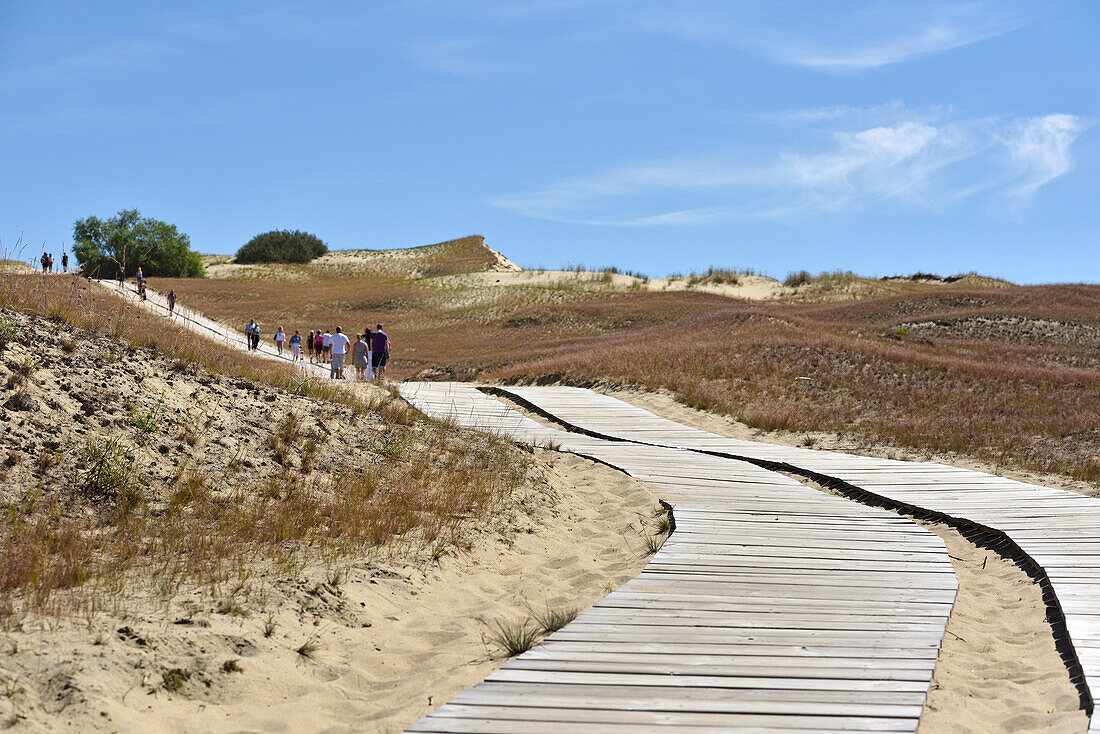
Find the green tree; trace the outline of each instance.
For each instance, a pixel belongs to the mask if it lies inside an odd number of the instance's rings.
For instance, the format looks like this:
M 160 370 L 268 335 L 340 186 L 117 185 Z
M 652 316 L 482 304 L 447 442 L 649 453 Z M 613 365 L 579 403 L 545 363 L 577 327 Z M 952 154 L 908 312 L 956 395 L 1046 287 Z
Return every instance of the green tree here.
M 298 231 L 278 230 L 257 235 L 240 248 L 236 256 L 236 262 L 244 264 L 262 262 L 277 262 L 306 263 L 328 252 L 328 246 L 314 234 Z
M 93 215 L 74 223 L 74 252 L 85 274 L 94 277 L 114 277 L 120 269 L 128 276 L 132 276 L 140 266 L 144 275 L 152 277 L 202 277 L 204 273 L 201 261 L 197 253 L 191 251 L 189 237 L 177 231 L 176 226 L 150 218 L 142 218 L 138 210 L 121 210 L 117 216 L 105 221 Z

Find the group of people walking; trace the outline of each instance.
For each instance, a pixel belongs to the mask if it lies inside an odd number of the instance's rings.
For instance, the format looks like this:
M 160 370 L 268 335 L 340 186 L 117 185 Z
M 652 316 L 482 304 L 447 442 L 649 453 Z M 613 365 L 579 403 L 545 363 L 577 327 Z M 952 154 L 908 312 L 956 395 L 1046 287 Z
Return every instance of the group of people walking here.
M 53 254 L 44 252 L 39 259 L 43 273 L 52 273 L 54 268 L 54 258 Z M 62 272 L 68 272 L 69 258 L 67 252 L 64 252 L 62 258 Z
M 288 337 L 285 328 L 279 325 L 272 337 L 279 355 L 283 357 L 285 349 L 289 346 L 292 362 L 304 362 L 307 356 L 310 364 L 326 364 L 330 366 L 330 378 L 335 379 L 345 379 L 345 362 L 350 354 L 356 379 L 361 380 L 383 379 L 389 358 L 392 343 L 380 323 L 373 329 L 365 328 L 362 333 L 356 334 L 354 342 L 338 325 L 335 331 L 316 329 L 303 336 L 298 330 Z M 251 319 L 245 327 L 245 334 L 249 350 L 258 350 L 262 331 L 256 319 Z

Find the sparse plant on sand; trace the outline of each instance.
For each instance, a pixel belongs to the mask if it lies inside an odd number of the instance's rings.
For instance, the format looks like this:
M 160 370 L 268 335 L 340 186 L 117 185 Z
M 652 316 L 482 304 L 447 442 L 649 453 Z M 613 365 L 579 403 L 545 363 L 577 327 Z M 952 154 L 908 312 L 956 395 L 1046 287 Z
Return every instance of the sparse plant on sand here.
M 120 436 L 99 439 L 89 438 L 84 445 L 77 448 L 73 453 L 80 476 L 80 486 L 86 494 L 95 498 L 118 499 L 124 495 L 133 478 L 134 470 L 134 457 L 125 446 Z
M 498 620 L 493 622 L 487 635 L 487 641 L 496 648 L 507 656 L 512 657 L 523 653 L 532 648 L 537 642 L 539 638 L 539 630 L 527 620 L 518 621 Z
M 144 441 L 160 430 L 160 420 L 163 414 L 164 402 L 163 392 L 157 403 L 146 409 L 135 407 L 130 413 L 130 425 L 138 431 L 139 440 Z
M 654 555 L 660 550 L 664 543 L 665 538 L 660 535 L 647 535 L 649 534 L 643 536 L 643 543 L 644 555 Z
M 4 316 L 0 316 L 0 351 L 5 350 L 9 343 L 16 342 L 21 339 L 21 330 L 18 323 L 15 319 Z
M 557 631 L 575 619 L 579 612 L 578 607 L 562 607 L 552 608 L 546 604 L 542 610 L 527 607 L 541 634 L 550 634 Z
M 316 656 L 320 649 L 320 644 L 315 633 L 313 633 L 298 647 L 294 651 L 303 658 L 310 660 L 315 660 Z
M 163 687 L 170 692 L 180 692 L 192 676 L 192 672 L 177 667 L 161 671 L 161 674 Z

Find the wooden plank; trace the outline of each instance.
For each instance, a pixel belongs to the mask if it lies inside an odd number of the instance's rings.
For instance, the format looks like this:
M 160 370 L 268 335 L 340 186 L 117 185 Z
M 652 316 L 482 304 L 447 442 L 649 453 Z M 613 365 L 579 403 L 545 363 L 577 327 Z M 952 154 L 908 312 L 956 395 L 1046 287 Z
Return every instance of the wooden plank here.
M 886 498 L 999 529 L 1044 568 L 1065 615 L 1072 643 L 1079 649 L 1090 649 L 1100 631 L 1095 615 L 1088 616 L 1100 606 L 1100 502 L 1096 498 L 928 462 L 912 463 L 729 439 L 675 423 L 609 397 L 576 388 L 509 388 L 510 392 L 569 423 L 624 440 L 664 447 L 675 447 L 785 463 L 844 481 Z M 1100 687 L 1100 662 L 1090 656 L 1080 658 L 1089 687 Z M 1100 731 L 1100 723 L 1093 721 L 1090 730 Z M 676 560 L 685 564 L 694 559 L 683 557 Z
M 726 731 L 756 722 L 772 731 L 915 730 L 956 588 L 951 563 L 939 539 L 896 515 L 812 490 L 789 478 L 743 462 L 676 449 L 601 440 L 544 427 L 467 385 L 418 384 L 401 387 L 417 407 L 467 425 L 492 426 L 517 440 L 548 443 L 617 466 L 676 504 L 677 530 L 641 574 L 531 650 L 417 724 L 410 731 L 528 731 L 573 731 L 580 725 L 670 731 L 681 725 Z M 661 719 L 643 718 L 658 711 Z

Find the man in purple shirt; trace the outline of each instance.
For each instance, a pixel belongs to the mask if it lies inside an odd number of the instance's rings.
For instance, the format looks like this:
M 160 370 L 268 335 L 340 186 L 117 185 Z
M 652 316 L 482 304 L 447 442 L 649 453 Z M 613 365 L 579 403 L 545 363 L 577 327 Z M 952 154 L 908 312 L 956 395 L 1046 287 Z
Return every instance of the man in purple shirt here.
M 382 329 L 382 324 L 377 324 L 376 328 L 371 337 L 372 367 L 375 373 L 376 377 L 380 379 L 384 377 L 385 369 L 387 363 L 391 345 L 387 334 Z

